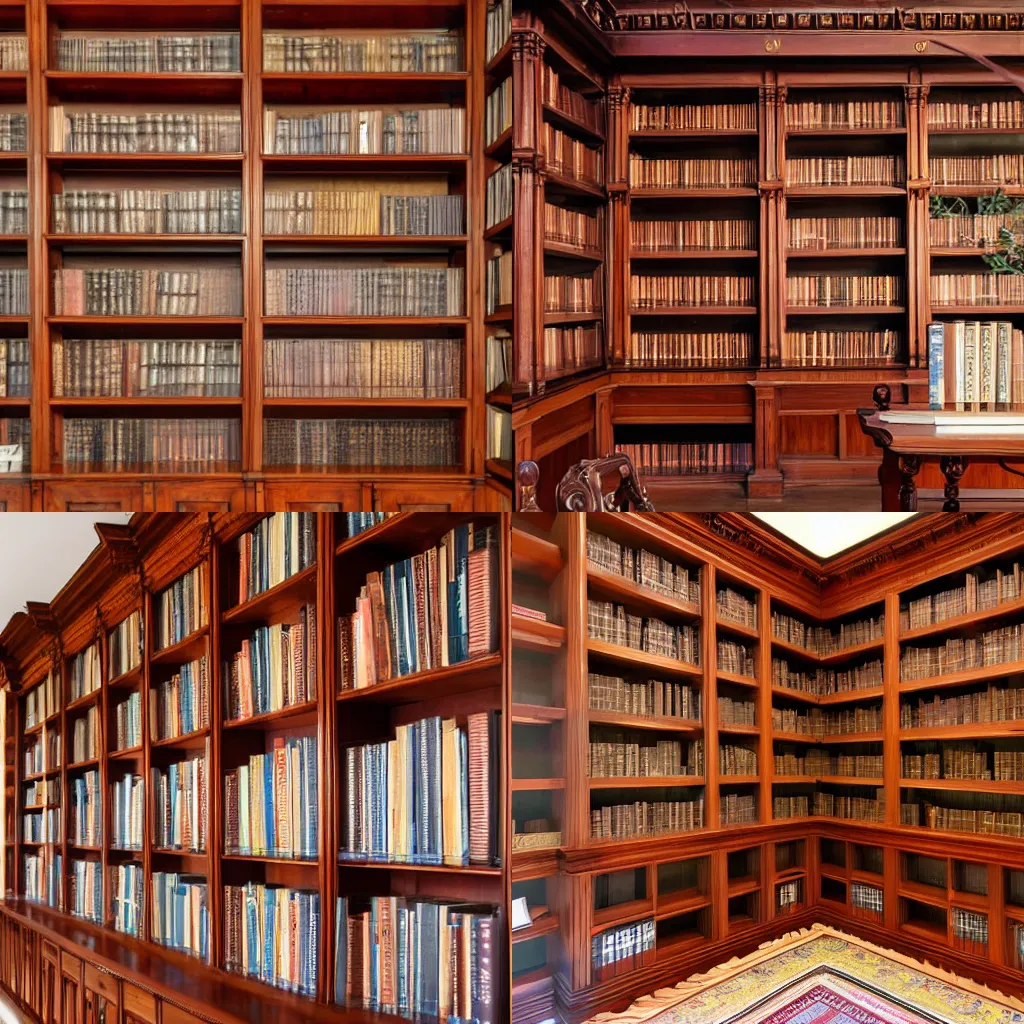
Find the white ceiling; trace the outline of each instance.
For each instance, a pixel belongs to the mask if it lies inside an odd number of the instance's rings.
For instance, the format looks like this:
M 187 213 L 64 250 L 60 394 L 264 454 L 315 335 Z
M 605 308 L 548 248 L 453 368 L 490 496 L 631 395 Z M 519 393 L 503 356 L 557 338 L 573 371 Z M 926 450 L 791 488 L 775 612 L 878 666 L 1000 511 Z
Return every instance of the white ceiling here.
M 0 519 L 0 631 L 4 628 L 13 614 L 24 609 L 26 601 L 48 602 L 55 596 L 98 544 L 94 523 L 101 522 L 126 524 L 132 513 L 113 513 L 101 515 L 86 513 L 4 513 Z
M 752 513 L 759 519 L 821 558 L 827 558 L 855 545 L 913 516 L 917 513 Z

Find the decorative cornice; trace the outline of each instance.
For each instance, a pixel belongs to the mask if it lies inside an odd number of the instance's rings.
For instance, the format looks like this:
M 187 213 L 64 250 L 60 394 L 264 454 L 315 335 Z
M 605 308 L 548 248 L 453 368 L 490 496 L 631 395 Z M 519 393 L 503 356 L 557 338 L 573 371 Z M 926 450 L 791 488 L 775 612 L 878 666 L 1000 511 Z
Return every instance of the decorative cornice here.
M 690 10 L 677 3 L 672 10 L 622 10 L 593 20 L 603 29 L 620 32 L 653 31 L 827 31 L 846 32 L 867 31 L 920 32 L 967 31 L 1024 32 L 1024 10 L 927 11 L 898 8 L 866 9 L 854 7 L 844 11 L 714 10 L 710 11 Z M 595 0 L 576 0 L 592 17 Z
M 723 513 L 703 513 L 698 516 L 710 530 L 729 543 L 742 547 L 759 557 L 769 559 L 786 569 L 803 577 L 818 588 L 824 582 L 824 576 L 814 558 L 786 541 L 782 537 L 746 515 Z

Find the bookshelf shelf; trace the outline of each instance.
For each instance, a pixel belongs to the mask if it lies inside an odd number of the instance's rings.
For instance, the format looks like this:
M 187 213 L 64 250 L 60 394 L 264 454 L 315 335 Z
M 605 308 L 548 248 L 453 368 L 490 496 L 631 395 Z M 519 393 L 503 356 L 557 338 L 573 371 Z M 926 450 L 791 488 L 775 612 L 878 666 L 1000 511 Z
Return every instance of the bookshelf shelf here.
M 513 546 L 512 557 L 512 571 L 533 574 L 550 583 L 563 568 L 563 559 L 558 546 L 550 541 L 514 527 L 512 535 Z
M 717 727 L 719 733 L 757 736 L 761 734 L 760 728 L 755 725 L 741 725 L 725 723 L 720 723 Z
M 545 175 L 545 187 L 550 190 L 563 192 L 585 198 L 602 201 L 606 198 L 604 190 L 601 186 L 550 172 Z M 510 221 L 506 228 L 511 226 Z
M 545 725 L 564 720 L 566 716 L 565 708 L 559 707 L 554 707 L 521 703 L 512 703 L 511 714 L 513 724 Z
M 718 680 L 726 682 L 734 685 L 757 689 L 760 685 L 757 679 L 736 673 L 719 670 L 716 673 Z
M 553 325 L 571 323 L 586 323 L 600 321 L 604 315 L 600 313 L 591 312 L 587 313 L 546 313 L 544 316 L 544 325 Z
M 589 723 L 594 724 L 620 726 L 628 728 L 669 732 L 696 733 L 703 730 L 703 724 L 697 720 L 676 718 L 672 716 L 646 716 L 591 709 L 588 712 Z
M 759 253 L 755 250 L 743 249 L 706 249 L 694 250 L 666 250 L 662 251 L 634 250 L 629 254 L 632 262 L 653 260 L 660 261 L 702 260 L 736 260 L 757 258 Z
M 343 691 L 336 696 L 339 703 L 358 702 L 384 703 L 394 705 L 413 703 L 446 695 L 472 691 L 489 684 L 497 685 L 501 661 L 500 655 L 485 655 L 451 666 L 414 673 L 379 684 L 355 690 Z
M 560 778 L 511 778 L 511 785 L 512 792 L 560 790 L 565 789 L 565 780 Z
M 666 673 L 674 677 L 702 679 L 703 673 L 699 667 L 665 657 L 594 639 L 587 639 L 587 649 L 590 655 L 614 662 L 618 662 L 628 665 L 635 665 L 656 672 Z
M 667 616 L 673 620 L 696 621 L 700 620 L 700 610 L 697 605 L 640 585 L 612 573 L 589 567 L 587 575 L 588 592 L 594 597 L 620 604 L 637 614 L 654 614 L 660 616 Z
M 556 624 L 512 613 L 512 641 L 514 646 L 544 653 L 550 653 L 564 646 L 566 636 L 565 627 Z
M 848 743 L 873 742 L 882 742 L 884 737 L 881 730 L 850 734 L 835 734 L 823 736 L 820 741 L 823 745 L 830 745 Z
M 819 128 L 815 127 L 807 128 L 797 128 L 787 127 L 786 135 L 790 137 L 858 137 L 891 136 L 906 135 L 908 130 L 904 127 L 861 127 Z
M 785 698 L 793 701 L 815 705 L 819 703 L 817 696 L 808 692 L 776 685 L 771 686 L 772 695 Z
M 317 570 L 316 564 L 294 574 L 282 582 L 258 594 L 250 599 L 223 612 L 221 616 L 222 626 L 232 626 L 250 624 L 259 624 L 269 617 L 275 616 L 291 607 L 307 603 L 315 597 Z
M 806 259 L 833 258 L 843 259 L 858 258 L 874 258 L 906 255 L 906 249 L 901 247 L 880 247 L 874 248 L 865 246 L 863 247 L 808 249 L 789 249 L 786 254 L 788 259 Z
M 928 742 L 948 739 L 1005 738 L 1024 737 L 1024 721 L 1010 721 L 1006 722 L 981 723 L 901 729 L 898 736 L 902 740 Z
M 602 144 L 605 140 L 604 134 L 551 104 L 542 103 L 542 113 L 545 120 L 591 144 L 597 145 Z
M 756 188 L 749 186 L 729 187 L 683 188 L 632 188 L 630 192 L 631 198 L 644 200 L 657 199 L 689 199 L 757 197 L 758 193 Z
M 886 315 L 905 315 L 906 309 L 901 306 L 796 306 L 789 305 L 786 310 L 788 315 L 811 316 L 863 316 Z
M 719 773 L 719 783 L 724 786 L 731 785 L 749 785 L 758 784 L 761 778 L 757 775 L 746 775 L 723 773 Z
M 667 306 L 631 308 L 629 312 L 632 317 L 643 316 L 756 316 L 759 310 L 755 306 L 734 306 L 722 305 L 720 306 Z
M 822 695 L 818 699 L 818 703 L 822 705 L 830 705 L 856 702 L 866 700 L 876 700 L 882 698 L 884 693 L 884 687 L 871 687 L 858 690 L 852 690 Z
M 589 785 L 591 790 L 600 789 L 638 789 L 672 787 L 702 786 L 706 783 L 704 778 L 696 776 L 677 775 L 677 776 L 627 777 L 590 778 Z
M 1022 791 L 1022 783 L 1017 781 L 959 779 L 900 779 L 900 787 L 915 789 L 927 789 L 972 792 L 1015 794 L 1019 795 Z
M 758 134 L 757 129 L 727 128 L 689 129 L 684 130 L 662 129 L 650 129 L 629 131 L 629 138 L 632 142 L 645 140 L 668 141 L 711 138 L 754 137 Z
M 907 191 L 905 187 L 892 185 L 831 185 L 827 186 L 807 185 L 786 185 L 785 194 L 791 197 L 872 197 L 905 196 Z
M 209 728 L 204 728 L 182 735 L 156 740 L 150 739 L 150 750 L 167 750 L 174 752 L 181 750 L 193 750 L 202 748 L 210 734 Z
M 209 626 L 203 626 L 177 643 L 155 651 L 150 656 L 150 664 L 184 664 L 190 661 L 195 657 L 205 652 L 207 639 L 209 634 Z
M 975 316 L 990 315 L 1010 316 L 1024 314 L 1024 305 L 977 305 L 957 306 L 933 304 L 932 309 L 934 315 Z
M 1024 661 L 1014 661 L 967 669 L 952 673 L 900 682 L 899 689 L 902 693 L 958 686 L 1002 678 L 1024 671 Z
M 836 664 L 871 653 L 884 651 L 884 638 L 875 638 L 827 655 L 818 656 L 818 664 L 825 666 Z
M 549 912 L 536 920 L 527 928 L 513 930 L 511 940 L 513 944 L 543 937 L 558 931 L 559 921 L 557 915 Z
M 545 255 L 599 263 L 603 261 L 603 254 L 595 250 L 586 249 L 555 242 L 545 241 L 544 246 Z
M 263 242 L 267 245 L 291 246 L 296 245 L 312 247 L 316 246 L 346 248 L 371 248 L 382 247 L 407 249 L 412 248 L 460 248 L 466 245 L 469 239 L 467 235 L 386 235 L 364 234 L 335 235 L 331 234 L 263 234 Z
M 65 712 L 72 712 L 95 703 L 99 700 L 101 694 L 101 690 L 97 689 L 74 700 L 65 705 Z
M 760 640 L 760 634 L 757 629 L 735 621 L 730 620 L 726 618 L 718 617 L 716 620 L 716 628 L 735 635 L 754 640 Z

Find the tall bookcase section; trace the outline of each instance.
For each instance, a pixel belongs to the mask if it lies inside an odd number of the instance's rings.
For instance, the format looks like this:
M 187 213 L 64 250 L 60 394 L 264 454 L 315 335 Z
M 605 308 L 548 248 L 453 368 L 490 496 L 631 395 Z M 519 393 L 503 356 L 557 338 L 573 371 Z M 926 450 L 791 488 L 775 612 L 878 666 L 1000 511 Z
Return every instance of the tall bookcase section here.
M 773 597 L 771 627 L 771 679 L 774 761 L 773 818 L 777 820 L 817 816 L 886 823 L 883 757 L 883 719 L 885 619 L 882 603 L 845 614 L 840 620 L 806 616 L 803 611 Z
M 220 482 L 220 495 L 237 503 L 228 475 L 238 476 L 248 462 L 242 372 L 246 335 L 245 277 L 248 272 L 242 197 L 247 145 L 241 2 L 204 7 L 187 3 L 168 8 L 122 3 L 102 8 L 52 3 L 45 5 L 44 65 L 38 137 L 44 145 L 43 258 L 35 289 L 45 299 L 45 343 L 36 366 L 47 383 L 45 445 L 34 460 L 35 472 L 99 479 L 116 472 L 157 477 L 168 501 L 187 500 L 189 488 L 180 475 L 200 473 Z
M 333 1002 L 359 1008 L 365 995 L 376 1009 L 387 1010 L 387 991 L 379 985 L 363 993 L 361 960 L 378 922 L 391 920 L 401 929 L 405 914 L 440 915 L 440 941 L 455 941 L 448 906 L 466 932 L 460 955 L 490 969 L 480 996 L 493 1014 L 510 999 L 500 966 L 507 963 L 504 868 L 503 765 L 510 763 L 504 722 L 503 661 L 509 654 L 499 623 L 504 622 L 509 550 L 508 518 L 501 515 L 421 515 L 393 517 L 365 531 L 354 516 L 338 516 L 331 544 L 332 569 L 326 592 L 334 609 L 326 648 L 337 667 L 330 731 L 336 736 L 330 827 L 335 840 L 327 891 L 336 901 L 322 917 L 332 934 L 333 966 L 329 988 Z M 426 993 L 438 981 L 437 966 L 456 949 L 423 939 L 420 965 Z M 380 826 L 385 781 L 406 793 L 396 829 Z M 458 987 L 469 984 L 460 965 Z
M 484 92 L 484 148 L 483 153 L 484 251 L 486 271 L 484 322 L 485 326 L 484 373 L 487 431 L 487 469 L 501 490 L 511 496 L 513 445 L 511 420 L 512 404 L 512 353 L 513 279 L 511 266 L 513 246 L 512 191 L 513 113 L 513 72 L 510 0 L 497 0 L 486 5 Z
M 0 471 L 0 510 L 19 510 L 23 504 L 23 491 L 20 485 L 32 469 L 33 435 L 30 413 L 33 382 L 30 371 L 32 363 L 30 347 L 29 224 L 29 50 L 27 29 L 28 5 L 12 1 L 0 6 L 0 225 L 0 275 L 5 289 L 0 303 L 0 413 Z
M 564 841 L 567 775 L 565 734 L 568 727 L 565 692 L 567 663 L 566 610 L 568 572 L 559 539 L 565 530 L 554 518 L 517 515 L 512 518 L 512 642 L 514 654 L 512 680 L 512 888 L 512 900 L 526 899 L 529 920 L 515 921 L 512 936 L 512 1005 L 515 1024 L 537 1024 L 555 1015 L 555 977 L 565 962 L 561 934 L 573 927 L 559 883 L 557 854 Z
M 278 477 L 327 470 L 349 475 L 373 466 L 375 508 L 387 502 L 388 478 L 483 475 L 481 293 L 480 216 L 477 176 L 483 156 L 481 137 L 483 91 L 479 66 L 471 74 L 468 61 L 482 62 L 483 6 L 461 0 L 425 5 L 355 4 L 341 1 L 314 8 L 297 2 L 262 6 L 261 137 L 256 185 L 262 204 L 251 213 L 261 224 L 262 293 L 260 462 L 266 472 Z

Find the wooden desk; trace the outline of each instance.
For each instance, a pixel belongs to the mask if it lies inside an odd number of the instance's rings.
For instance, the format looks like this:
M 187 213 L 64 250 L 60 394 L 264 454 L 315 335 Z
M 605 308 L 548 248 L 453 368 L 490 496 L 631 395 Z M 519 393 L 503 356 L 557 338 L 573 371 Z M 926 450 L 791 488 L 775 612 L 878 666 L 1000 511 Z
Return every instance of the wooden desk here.
M 918 499 L 915 478 L 925 460 L 937 461 L 945 479 L 943 511 L 959 512 L 959 483 L 969 463 L 996 464 L 1006 471 L 1024 477 L 1024 436 L 971 434 L 967 436 L 937 435 L 935 425 L 881 423 L 879 414 L 889 409 L 889 389 L 887 385 L 878 385 L 873 393 L 877 408 L 858 410 L 858 416 L 863 430 L 883 452 L 883 461 L 878 473 L 882 491 L 882 511 L 917 511 Z

